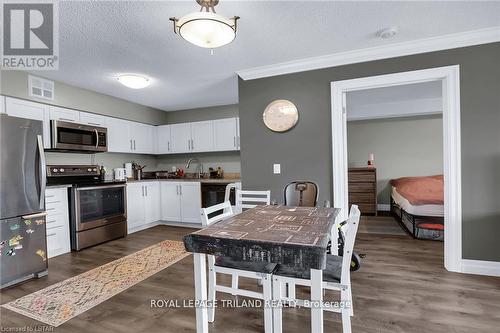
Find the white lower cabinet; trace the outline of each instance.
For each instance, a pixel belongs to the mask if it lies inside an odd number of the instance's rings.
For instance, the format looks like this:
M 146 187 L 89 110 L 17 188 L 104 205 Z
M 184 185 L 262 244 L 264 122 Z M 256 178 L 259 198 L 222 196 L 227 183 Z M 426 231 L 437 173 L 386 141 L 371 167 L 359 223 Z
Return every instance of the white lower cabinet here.
M 163 221 L 193 223 L 201 223 L 201 217 L 200 213 L 201 203 L 201 190 L 199 182 L 174 182 L 166 181 L 161 183 L 161 217 Z
M 147 225 L 160 220 L 161 219 L 160 206 L 160 183 L 155 181 L 150 181 L 146 182 L 136 182 L 127 184 L 127 217 L 128 233 L 140 230 Z
M 161 182 L 161 218 L 166 221 L 181 222 L 181 206 L 180 202 L 179 189 L 179 183 L 169 182 Z
M 47 213 L 46 220 L 46 228 L 47 246 L 48 258 L 50 258 L 66 253 L 70 252 L 71 248 L 70 243 L 70 231 L 68 205 L 68 197 L 67 188 L 50 188 L 46 190 L 45 195 L 46 209 Z

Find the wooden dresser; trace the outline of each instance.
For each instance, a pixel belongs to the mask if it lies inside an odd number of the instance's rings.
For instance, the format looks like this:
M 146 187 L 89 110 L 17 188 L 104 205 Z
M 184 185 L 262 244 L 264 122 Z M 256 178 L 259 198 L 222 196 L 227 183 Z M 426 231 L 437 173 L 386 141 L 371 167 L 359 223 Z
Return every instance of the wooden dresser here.
M 364 168 L 349 168 L 348 173 L 348 183 L 349 205 L 354 204 L 358 205 L 362 215 L 377 215 L 377 193 L 376 172 L 376 168 L 362 167 Z

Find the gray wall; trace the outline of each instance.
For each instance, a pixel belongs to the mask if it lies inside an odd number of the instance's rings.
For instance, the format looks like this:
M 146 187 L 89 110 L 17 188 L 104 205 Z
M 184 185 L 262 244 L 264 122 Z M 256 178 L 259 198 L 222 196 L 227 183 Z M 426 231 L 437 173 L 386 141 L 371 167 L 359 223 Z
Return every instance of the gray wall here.
M 134 103 L 107 95 L 84 89 L 55 81 L 55 89 L 54 100 L 52 101 L 32 97 L 28 95 L 28 73 L 23 71 L 17 71 L 5 70 L 1 72 L 1 78 L 0 93 L 4 95 L 19 98 L 30 100 L 37 102 L 48 104 L 115 117 L 125 119 L 156 125 L 166 124 L 167 120 L 167 112 Z M 43 74 L 37 75 L 43 78 Z
M 167 113 L 167 124 L 209 120 L 236 117 L 239 115 L 238 105 L 223 105 L 225 106 L 220 106 L 201 108 L 181 110 L 179 111 L 172 111 Z
M 463 258 L 470 259 L 500 261 L 500 243 L 498 239 L 500 232 L 500 127 L 500 42 L 483 45 L 382 60 L 247 81 L 239 80 L 242 176 L 244 188 L 271 189 L 273 197 L 281 197 L 282 186 L 291 179 L 311 179 L 319 183 L 321 200 L 332 199 L 331 125 L 330 84 L 333 81 L 449 65 L 460 64 L 461 113 L 463 224 Z M 278 98 L 289 99 L 297 105 L 300 113 L 298 125 L 288 133 L 278 134 L 267 130 L 262 122 L 262 113 L 267 104 Z M 282 175 L 272 175 L 272 162 L 282 163 Z
M 391 188 L 389 183 L 390 179 L 407 176 L 422 176 L 442 174 L 443 170 L 443 138 L 442 119 L 441 115 L 429 116 L 384 119 L 353 121 L 347 123 L 347 142 L 349 167 L 366 167 L 370 152 L 374 154 L 377 171 L 378 204 L 390 204 L 390 198 Z

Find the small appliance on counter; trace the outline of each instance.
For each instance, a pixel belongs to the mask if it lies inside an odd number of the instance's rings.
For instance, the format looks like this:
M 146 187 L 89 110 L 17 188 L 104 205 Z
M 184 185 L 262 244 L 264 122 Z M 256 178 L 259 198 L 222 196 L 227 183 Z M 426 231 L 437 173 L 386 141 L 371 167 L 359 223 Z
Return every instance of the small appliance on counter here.
M 125 175 L 127 179 L 132 179 L 134 177 L 133 172 L 133 163 L 129 162 L 124 164 L 125 170 Z
M 76 251 L 108 241 L 126 236 L 127 232 L 126 181 L 117 181 L 101 180 L 100 175 L 100 169 L 98 165 L 49 165 L 47 169 L 47 185 L 71 185 L 69 192 L 70 222 L 71 248 Z
M 125 181 L 126 179 L 126 168 L 115 168 L 114 170 L 113 168 L 113 172 L 114 180 L 117 181 Z
M 212 179 L 222 179 L 224 176 L 224 172 L 222 168 L 221 167 L 217 167 L 217 168 L 215 171 L 214 169 L 210 167 L 209 170 L 209 177 Z
M 45 189 L 46 182 L 45 159 L 42 139 L 43 131 L 43 125 L 41 121 L 25 119 L 0 114 L 0 141 L 2 146 L 0 153 L 0 288 L 8 287 L 34 277 L 46 276 L 48 268 L 46 236 Z

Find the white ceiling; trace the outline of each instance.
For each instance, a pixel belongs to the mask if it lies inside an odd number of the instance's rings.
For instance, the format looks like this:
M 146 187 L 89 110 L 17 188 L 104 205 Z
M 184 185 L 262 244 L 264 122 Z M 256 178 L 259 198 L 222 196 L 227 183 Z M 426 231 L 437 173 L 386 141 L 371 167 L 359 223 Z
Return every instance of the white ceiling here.
M 411 84 L 380 88 L 368 89 L 351 92 L 348 92 L 346 97 L 347 113 L 347 117 L 348 121 L 357 120 L 417 116 L 440 113 L 442 112 L 442 81 L 432 81 L 423 83 Z
M 59 1 L 60 61 L 59 71 L 42 71 L 39 75 L 70 84 L 168 111 L 181 109 L 238 103 L 238 92 L 236 71 L 298 59 L 466 31 L 481 29 L 500 25 L 500 2 L 449 2 L 445 1 L 427 2 L 391 2 L 277 1 L 236 1 L 222 0 L 216 8 L 218 13 L 227 16 L 240 15 L 238 36 L 232 44 L 217 49 L 212 57 L 209 50 L 193 46 L 174 34 L 169 17 L 184 15 L 199 9 L 194 0 L 184 1 L 140 2 L 101 1 L 97 2 L 77 1 Z M 142 73 L 152 78 L 152 86 L 142 90 L 132 90 L 120 85 L 115 78 L 117 73 Z M 375 35 L 378 30 L 393 25 L 399 26 L 399 34 L 392 40 L 382 40 Z

